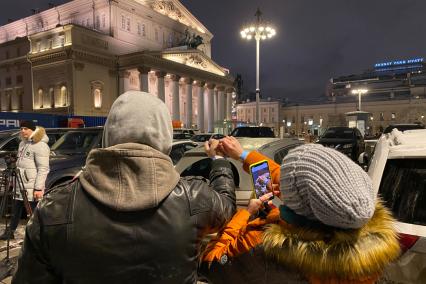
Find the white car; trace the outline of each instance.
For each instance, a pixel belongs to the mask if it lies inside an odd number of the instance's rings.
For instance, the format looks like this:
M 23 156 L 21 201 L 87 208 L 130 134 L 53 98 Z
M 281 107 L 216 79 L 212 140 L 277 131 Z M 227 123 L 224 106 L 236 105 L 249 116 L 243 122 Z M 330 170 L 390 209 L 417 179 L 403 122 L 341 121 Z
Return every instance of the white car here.
M 397 220 L 396 228 L 400 235 L 400 241 L 402 252 L 401 257 L 386 269 L 380 283 L 426 283 L 426 130 L 410 130 L 402 132 L 395 129 L 390 133 L 381 136 L 376 145 L 374 155 L 371 161 L 368 173 L 373 182 L 373 187 L 384 201 L 386 207 L 390 209 Z
M 171 151 L 169 155 L 174 165 L 183 157 L 185 152 L 194 148 L 198 147 L 198 144 L 190 140 L 179 140 L 177 141 L 173 141 Z
M 286 138 L 282 139 L 276 138 L 238 138 L 244 150 L 249 151 L 256 150 L 272 159 L 279 164 L 281 164 L 282 160 L 289 150 L 304 143 L 295 138 Z M 207 179 L 209 178 L 211 163 L 211 159 L 205 154 L 204 147 L 200 146 L 200 147 L 185 152 L 184 157 L 176 164 L 175 169 L 179 172 L 181 176 L 201 176 Z M 250 175 L 243 170 L 241 162 L 229 159 L 231 163 L 236 187 L 236 196 L 238 205 L 246 205 L 253 192 L 253 187 Z

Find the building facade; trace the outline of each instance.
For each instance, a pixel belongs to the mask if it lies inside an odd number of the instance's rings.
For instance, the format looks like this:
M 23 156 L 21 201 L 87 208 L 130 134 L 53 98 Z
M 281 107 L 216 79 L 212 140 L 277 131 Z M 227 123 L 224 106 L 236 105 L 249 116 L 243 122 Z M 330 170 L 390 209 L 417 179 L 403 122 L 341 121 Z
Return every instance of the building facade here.
M 211 42 L 213 35 L 177 0 L 162 1 L 144 0 L 75 0 L 0 27 L 0 107 L 2 111 L 27 111 L 88 116 L 106 116 L 114 100 L 125 91 L 134 90 L 147 91 L 163 100 L 169 108 L 170 113 L 175 121 L 181 122 L 181 126 L 198 128 L 202 131 L 213 131 L 216 121 L 231 120 L 233 81 L 228 70 L 215 63 L 211 58 Z
M 260 111 L 260 125 L 264 126 L 272 127 L 276 135 L 279 135 L 280 131 L 280 113 L 282 112 L 281 107 L 281 103 L 278 101 L 266 100 L 268 101 L 260 101 L 259 105 Z M 254 125 L 256 116 L 256 102 L 245 102 L 247 103 L 238 104 L 236 108 L 237 118 L 237 125 Z

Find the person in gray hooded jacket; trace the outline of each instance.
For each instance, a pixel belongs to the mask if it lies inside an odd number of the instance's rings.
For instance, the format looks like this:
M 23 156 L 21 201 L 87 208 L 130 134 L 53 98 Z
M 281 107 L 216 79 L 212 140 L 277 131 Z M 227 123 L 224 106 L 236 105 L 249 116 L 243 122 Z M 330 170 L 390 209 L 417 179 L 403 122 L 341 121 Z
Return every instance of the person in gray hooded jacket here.
M 49 139 L 44 128 L 36 125 L 31 121 L 22 121 L 20 124 L 20 135 L 22 140 L 19 145 L 16 164 L 22 178 L 23 186 L 27 193 L 27 195 L 30 205 L 33 210 L 36 206 L 38 201 L 43 197 L 46 179 L 49 172 L 49 160 L 50 150 L 48 144 Z M 14 233 L 19 223 L 24 206 L 22 194 L 17 187 L 15 200 L 13 206 L 13 213 L 8 230 L 3 233 L 0 237 L 1 240 L 14 239 Z M 19 181 L 16 185 L 19 186 Z
M 235 213 L 235 188 L 231 166 L 228 161 L 219 157 L 216 149 L 219 141 L 213 141 L 211 149 L 207 146 L 206 152 L 213 158 L 209 181 L 199 177 L 180 178 L 169 157 L 172 144 L 172 123 L 167 106 L 153 95 L 137 91 L 123 93 L 113 104 L 104 127 L 103 148 L 90 151 L 85 168 L 78 178 L 66 185 L 56 187 L 46 194 L 27 227 L 24 243 L 12 283 L 92 283 L 197 283 L 197 268 L 201 241 L 208 234 L 219 230 Z

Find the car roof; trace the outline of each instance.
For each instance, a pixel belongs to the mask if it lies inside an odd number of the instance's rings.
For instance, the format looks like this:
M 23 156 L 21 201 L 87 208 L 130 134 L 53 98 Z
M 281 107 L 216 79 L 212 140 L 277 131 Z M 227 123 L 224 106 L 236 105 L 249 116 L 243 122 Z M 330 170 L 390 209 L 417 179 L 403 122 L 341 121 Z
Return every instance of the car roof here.
M 187 139 L 185 140 L 175 140 L 172 142 L 172 146 L 176 145 L 181 144 L 189 143 L 194 145 L 198 145 L 197 143 L 191 140 Z
M 425 129 L 425 127 L 423 124 L 411 123 L 402 123 L 400 124 L 391 124 L 386 127 L 383 133 L 385 133 L 383 134 L 389 133 L 395 128 L 396 128 L 401 131 L 416 129 Z
M 380 185 L 380 176 L 384 169 L 388 159 L 417 158 L 426 158 L 426 129 L 407 130 L 403 132 L 393 128 L 392 132 L 381 136 L 377 142 L 375 149 L 374 155 L 371 161 L 368 172 L 373 182 L 373 187 L 377 193 Z
M 283 139 L 277 138 L 255 138 L 237 137 L 237 139 L 240 143 L 242 147 L 245 151 L 251 151 L 256 150 L 268 143 L 281 141 Z M 195 156 L 206 155 L 205 152 L 204 147 L 201 146 L 190 150 L 186 152 L 185 151 L 185 155 L 191 156 Z

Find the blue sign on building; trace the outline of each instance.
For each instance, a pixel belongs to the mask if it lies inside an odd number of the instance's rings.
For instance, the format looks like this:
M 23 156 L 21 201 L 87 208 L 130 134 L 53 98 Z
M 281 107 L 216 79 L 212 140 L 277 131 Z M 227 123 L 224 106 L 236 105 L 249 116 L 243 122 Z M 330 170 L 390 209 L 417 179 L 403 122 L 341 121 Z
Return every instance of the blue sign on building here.
M 392 61 L 377 63 L 373 66 L 376 68 L 388 67 L 400 65 L 405 65 L 419 63 L 423 62 L 424 58 L 413 58 L 415 59 L 402 60 Z

